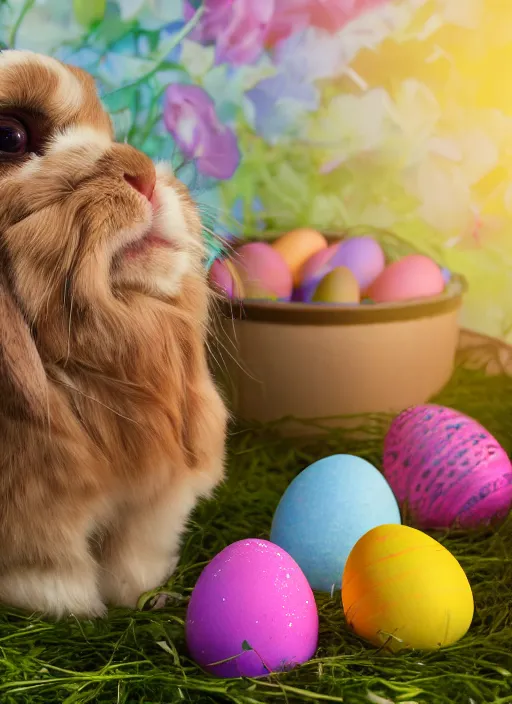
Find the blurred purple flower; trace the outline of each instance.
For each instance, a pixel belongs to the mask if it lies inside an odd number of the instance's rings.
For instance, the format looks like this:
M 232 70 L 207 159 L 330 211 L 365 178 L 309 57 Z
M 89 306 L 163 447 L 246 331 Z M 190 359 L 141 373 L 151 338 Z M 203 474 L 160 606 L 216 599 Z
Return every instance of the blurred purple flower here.
M 257 132 L 272 144 L 285 134 L 291 135 L 300 133 L 306 113 L 318 110 L 320 105 L 320 91 L 315 81 L 336 76 L 343 66 L 342 49 L 344 43 L 335 37 L 327 36 L 312 27 L 305 31 L 299 32 L 280 42 L 273 55 L 273 63 L 277 70 L 275 75 L 261 80 L 245 94 L 254 105 L 254 122 Z
M 203 174 L 221 180 L 225 180 L 231 178 L 239 164 L 240 154 L 235 133 L 227 126 L 222 124 L 217 117 L 213 101 L 207 93 L 200 86 L 181 84 L 168 85 L 165 95 L 163 120 L 166 128 L 174 138 L 185 158 L 195 160 L 198 170 Z
M 304 113 L 318 109 L 319 105 L 318 89 L 313 85 L 300 81 L 293 74 L 279 73 L 277 75 L 261 80 L 250 90 L 246 94 L 253 104 L 255 111 L 255 127 L 257 132 L 272 144 L 279 138 L 301 122 Z
M 230 63 L 238 66 L 250 63 L 258 59 L 263 50 L 268 27 L 274 12 L 275 0 L 205 0 L 204 5 L 205 11 L 198 24 L 188 36 L 202 44 L 215 44 L 216 54 L 216 63 Z M 196 11 L 188 0 L 184 0 L 184 21 L 189 21 Z

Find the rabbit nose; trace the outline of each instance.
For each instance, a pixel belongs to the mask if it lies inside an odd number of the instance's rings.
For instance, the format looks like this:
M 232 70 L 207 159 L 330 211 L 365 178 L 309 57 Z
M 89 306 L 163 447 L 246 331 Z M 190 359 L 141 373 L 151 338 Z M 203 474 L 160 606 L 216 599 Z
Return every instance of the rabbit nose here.
M 156 178 L 155 174 L 143 174 L 133 175 L 125 173 L 124 178 L 127 183 L 149 200 L 151 200 L 155 188 Z

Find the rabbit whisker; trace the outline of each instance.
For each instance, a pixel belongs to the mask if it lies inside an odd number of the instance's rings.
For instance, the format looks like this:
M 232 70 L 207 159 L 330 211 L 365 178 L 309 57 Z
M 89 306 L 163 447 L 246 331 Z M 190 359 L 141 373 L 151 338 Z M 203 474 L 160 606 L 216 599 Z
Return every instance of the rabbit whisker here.
M 113 408 L 92 396 L 87 394 L 81 390 L 59 379 L 54 379 L 54 382 L 63 386 L 75 392 L 105 408 L 113 413 L 118 416 L 141 427 L 141 424 L 137 421 L 129 417 L 124 415 L 117 411 Z

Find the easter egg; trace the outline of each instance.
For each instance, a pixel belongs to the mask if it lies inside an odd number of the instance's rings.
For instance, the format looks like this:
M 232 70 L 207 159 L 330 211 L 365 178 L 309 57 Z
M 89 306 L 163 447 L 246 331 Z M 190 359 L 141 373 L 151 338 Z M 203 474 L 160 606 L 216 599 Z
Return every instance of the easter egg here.
M 408 409 L 395 418 L 385 438 L 383 457 L 383 471 L 400 504 L 405 507 L 412 523 L 420 529 L 443 529 L 453 527 L 472 528 L 486 525 L 500 520 L 506 516 L 512 505 L 512 466 L 507 454 L 494 437 L 478 422 L 452 409 L 428 403 Z
M 239 277 L 245 298 L 258 299 L 269 299 L 290 300 L 292 292 L 292 276 L 287 264 L 279 252 L 270 245 L 263 242 L 252 242 L 243 245 L 237 249 L 232 261 Z
M 445 284 L 441 270 L 435 262 L 425 255 L 413 254 L 408 255 L 386 267 L 373 283 L 367 290 L 368 296 L 378 303 L 399 301 L 403 300 L 434 296 L 439 294 L 444 290 Z
M 312 302 L 335 303 L 359 303 L 360 299 L 360 292 L 358 282 L 351 270 L 341 266 L 334 269 L 323 278 L 316 289 L 312 297 Z
M 352 237 L 342 242 L 331 260 L 331 266 L 344 266 L 351 270 L 355 277 L 361 290 L 366 290 L 377 278 L 383 271 L 385 267 L 385 257 L 382 249 L 379 243 L 370 236 Z
M 187 611 L 185 628 L 187 645 L 192 658 L 206 670 L 219 677 L 255 677 L 290 669 L 310 659 L 315 654 L 318 638 L 318 615 L 313 593 L 304 575 L 295 561 L 281 548 L 267 541 L 248 539 L 231 544 L 219 553 L 204 569 L 192 593 Z
M 443 278 L 444 283 L 446 284 L 450 283 L 450 282 L 452 278 L 452 273 L 449 269 L 445 268 L 442 268 L 441 271 Z
M 327 242 L 324 236 L 316 230 L 309 228 L 300 228 L 291 231 L 283 235 L 272 244 L 273 248 L 280 253 L 291 271 L 294 285 L 299 284 L 301 277 L 301 270 L 306 261 L 314 254 L 327 248 Z
M 376 468 L 364 459 L 349 455 L 334 455 L 317 461 L 301 472 L 290 484 L 281 499 L 274 515 L 271 530 L 271 540 L 285 550 L 297 561 L 313 589 L 329 592 L 340 585 L 345 562 L 353 546 L 362 535 L 372 528 L 383 523 L 400 523 L 400 513 L 395 497 L 383 476 Z
M 474 609 L 472 590 L 464 571 L 454 556 L 436 540 L 420 531 L 404 525 L 381 525 L 366 533 L 356 544 L 348 557 L 343 577 L 342 592 L 343 609 L 347 622 L 354 632 L 374 645 L 393 652 L 408 648 L 427 650 L 434 650 L 454 643 L 465 635 L 471 625 Z
M 230 298 L 243 298 L 243 292 L 241 282 L 234 265 L 229 259 L 216 259 L 211 266 L 209 274 L 210 283 L 221 292 Z
M 311 297 L 321 280 L 330 270 L 329 264 L 339 245 L 339 241 L 326 248 L 320 250 L 314 254 L 306 261 L 301 270 L 300 275 L 300 281 L 294 292 L 294 300 L 304 302 L 311 302 Z

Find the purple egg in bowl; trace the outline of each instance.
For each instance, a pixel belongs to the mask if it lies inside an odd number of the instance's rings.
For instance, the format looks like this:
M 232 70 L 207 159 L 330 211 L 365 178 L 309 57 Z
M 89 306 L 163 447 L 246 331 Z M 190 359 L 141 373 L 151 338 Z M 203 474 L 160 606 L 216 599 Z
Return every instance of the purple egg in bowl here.
M 381 274 L 385 267 L 385 256 L 381 246 L 376 240 L 369 236 L 360 236 L 347 239 L 341 242 L 329 264 L 333 268 L 344 266 L 351 270 L 359 284 L 361 291 L 365 291 L 377 278 Z

